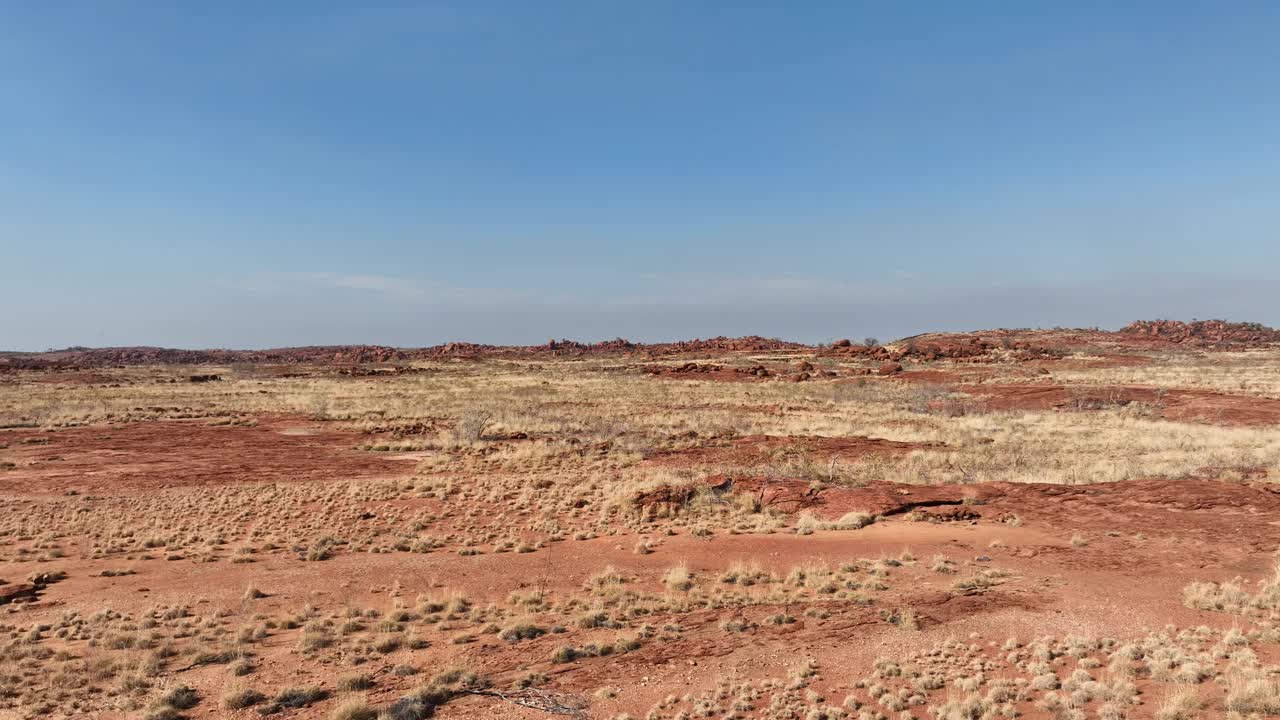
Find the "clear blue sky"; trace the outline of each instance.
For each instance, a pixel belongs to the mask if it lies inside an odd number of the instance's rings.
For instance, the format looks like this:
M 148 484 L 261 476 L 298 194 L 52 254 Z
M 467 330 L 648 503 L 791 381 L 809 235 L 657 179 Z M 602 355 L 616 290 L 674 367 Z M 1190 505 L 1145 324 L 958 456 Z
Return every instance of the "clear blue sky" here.
M 543 2 L 0 2 L 0 347 L 21 350 L 86 343 L 257 347 L 312 343 L 542 342 L 551 337 L 652 339 L 750 333 L 813 340 L 998 326 L 1117 325 L 1140 316 L 1227 317 L 1280 323 L 1280 3 L 1270 2 Z

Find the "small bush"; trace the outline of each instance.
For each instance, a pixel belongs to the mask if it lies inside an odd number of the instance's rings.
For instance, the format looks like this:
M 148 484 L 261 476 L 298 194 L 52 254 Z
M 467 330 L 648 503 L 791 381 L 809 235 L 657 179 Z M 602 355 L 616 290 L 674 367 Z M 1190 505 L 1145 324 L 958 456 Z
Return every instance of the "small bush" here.
M 1197 691 L 1193 688 L 1188 687 L 1177 690 L 1167 696 L 1155 713 L 1156 720 L 1190 720 L 1199 716 L 1201 702 Z
M 871 514 L 863 512 L 849 512 L 839 518 L 834 524 L 835 528 L 841 530 L 860 529 L 869 525 L 875 522 L 875 516 Z
M 434 711 L 434 706 L 430 706 L 415 697 L 406 697 L 397 700 L 382 712 L 381 716 L 382 720 L 426 720 Z
M 190 709 L 199 703 L 200 698 L 197 692 L 192 688 L 185 686 L 181 686 L 169 691 L 160 698 L 160 702 L 166 705 L 179 710 Z
M 321 688 L 311 687 L 299 688 L 295 687 L 280 691 L 273 700 L 273 704 L 279 708 L 298 708 L 305 707 L 328 697 L 328 692 Z
M 223 706 L 229 709 L 244 709 L 261 703 L 266 700 L 266 696 L 262 693 L 256 690 L 248 688 L 234 690 L 223 696 L 222 701 Z
M 493 417 L 493 412 L 481 409 L 472 409 L 463 413 L 456 423 L 452 433 L 455 440 L 461 443 L 473 444 L 483 439 L 485 431 Z
M 345 701 L 334 709 L 330 717 L 334 720 L 375 720 L 379 714 L 364 699 L 354 698 Z
M 499 634 L 499 637 L 507 642 L 514 643 L 524 640 L 534 639 L 547 633 L 544 628 L 525 622 L 518 622 L 504 628 Z
M 374 681 L 370 676 L 363 674 L 341 677 L 337 682 L 337 688 L 342 691 L 357 691 L 371 689 L 374 685 Z
M 1228 685 L 1226 701 L 1226 708 L 1230 711 L 1246 715 L 1259 714 L 1265 716 L 1280 715 L 1280 681 L 1260 676 L 1254 677 L 1235 676 L 1231 678 Z

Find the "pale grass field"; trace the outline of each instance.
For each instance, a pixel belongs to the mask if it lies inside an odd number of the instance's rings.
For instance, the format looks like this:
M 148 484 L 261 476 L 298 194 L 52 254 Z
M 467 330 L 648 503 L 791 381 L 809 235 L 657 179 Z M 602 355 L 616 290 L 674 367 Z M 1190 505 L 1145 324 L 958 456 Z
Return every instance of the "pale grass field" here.
M 1194 354 L 1156 355 L 1152 365 L 1085 370 L 1054 370 L 1053 380 L 1076 385 L 1135 385 L 1173 389 L 1177 388 L 1206 390 L 1230 394 L 1280 399 L 1280 350 L 1253 350 L 1242 352 L 1216 352 L 1210 355 Z
M 945 448 L 845 463 L 838 476 L 853 481 L 880 479 L 914 483 L 1011 481 L 1082 484 L 1151 477 L 1180 477 L 1199 473 L 1202 468 L 1280 470 L 1280 434 L 1271 428 L 1225 427 L 1153 419 L 1139 407 L 1073 412 L 985 412 L 959 398 L 962 415 L 932 411 L 920 396 L 936 397 L 918 386 L 879 379 L 813 382 L 724 383 L 653 379 L 607 361 L 545 363 L 537 367 L 515 362 L 423 365 L 432 373 L 372 380 L 331 377 L 272 379 L 238 378 L 225 367 L 200 370 L 227 375 L 228 381 L 204 384 L 159 384 L 142 382 L 117 388 L 26 383 L 0 385 L 0 425 L 55 427 L 100 422 L 182 417 L 249 418 L 258 413 L 287 413 L 331 420 L 356 430 L 389 429 L 424 421 L 456 426 L 458 417 L 483 415 L 487 435 L 525 432 L 543 441 L 499 450 L 498 455 L 519 463 L 566 450 L 566 442 L 610 442 L 619 462 L 634 462 L 669 444 L 669 438 L 692 430 L 700 435 L 865 436 L 899 441 L 941 443 Z M 1225 390 L 1237 370 L 1229 364 L 1210 374 L 1197 367 L 1112 368 L 1055 373 L 1054 380 L 1082 384 L 1126 383 Z M 1238 353 L 1228 360 L 1240 363 L 1245 383 L 1261 397 L 1280 379 L 1280 354 Z M 471 441 L 443 428 L 437 435 L 390 441 L 382 449 L 427 451 Z

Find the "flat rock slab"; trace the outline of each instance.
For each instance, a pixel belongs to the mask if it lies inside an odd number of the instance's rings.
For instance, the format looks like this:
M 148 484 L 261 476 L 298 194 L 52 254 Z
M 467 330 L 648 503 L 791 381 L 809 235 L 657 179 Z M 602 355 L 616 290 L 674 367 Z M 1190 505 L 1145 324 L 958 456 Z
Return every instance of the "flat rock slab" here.
M 35 585 L 27 583 L 7 585 L 0 585 L 0 605 L 4 605 L 16 602 L 21 602 L 35 599 L 39 588 Z

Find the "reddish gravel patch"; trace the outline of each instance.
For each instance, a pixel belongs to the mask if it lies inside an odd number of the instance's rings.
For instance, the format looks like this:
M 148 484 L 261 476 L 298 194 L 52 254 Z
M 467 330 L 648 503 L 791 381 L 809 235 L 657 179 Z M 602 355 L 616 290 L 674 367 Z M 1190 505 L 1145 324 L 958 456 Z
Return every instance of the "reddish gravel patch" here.
M 0 472 L 0 494 L 61 494 L 68 491 L 117 493 L 166 487 L 253 482 L 285 482 L 399 476 L 411 473 L 413 461 L 354 449 L 364 436 L 337 430 L 304 420 L 285 418 L 262 418 L 256 427 L 210 425 L 203 421 L 157 421 L 108 426 L 95 426 L 46 431 L 22 430 L 0 431 L 0 444 L 8 444 L 3 458 L 17 467 Z
M 673 380 L 693 380 L 713 382 L 759 382 L 771 378 L 773 373 L 761 367 L 746 369 L 730 367 L 712 363 L 691 363 L 674 366 L 652 365 L 642 368 L 645 373 L 657 378 Z

